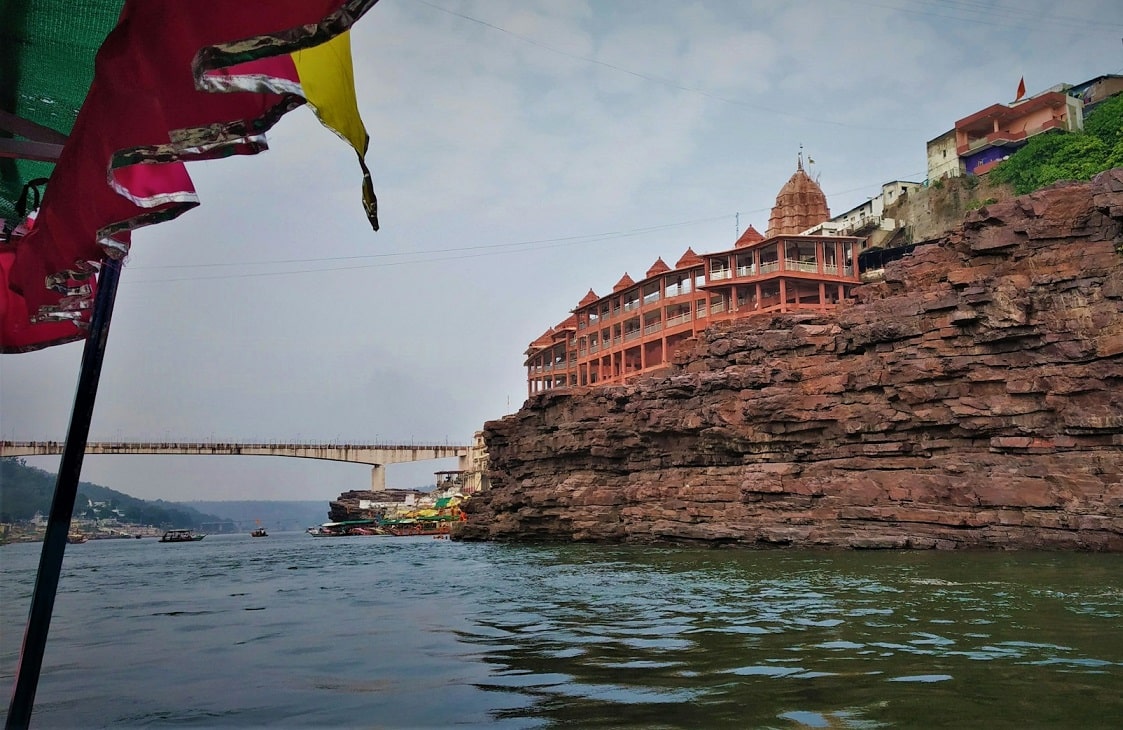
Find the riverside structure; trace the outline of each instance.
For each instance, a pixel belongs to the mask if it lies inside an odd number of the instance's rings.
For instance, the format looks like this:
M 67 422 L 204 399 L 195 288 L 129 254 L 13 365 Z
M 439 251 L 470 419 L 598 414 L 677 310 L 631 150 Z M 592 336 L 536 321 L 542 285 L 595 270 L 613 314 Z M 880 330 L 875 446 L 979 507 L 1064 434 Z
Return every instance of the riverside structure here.
M 638 283 L 625 273 L 608 296 L 598 296 L 591 288 L 566 320 L 547 330 L 526 350 L 528 396 L 548 389 L 618 383 L 668 366 L 677 351 L 694 343 L 701 332 L 714 323 L 767 314 L 802 311 L 825 312 L 835 308 L 860 281 L 856 258 L 862 237 L 801 234 L 831 219 L 825 196 L 817 182 L 804 171 L 801 154 L 796 171 L 777 195 L 765 237 L 750 224 L 731 249 L 700 255 L 688 247 L 672 269 L 659 257 Z

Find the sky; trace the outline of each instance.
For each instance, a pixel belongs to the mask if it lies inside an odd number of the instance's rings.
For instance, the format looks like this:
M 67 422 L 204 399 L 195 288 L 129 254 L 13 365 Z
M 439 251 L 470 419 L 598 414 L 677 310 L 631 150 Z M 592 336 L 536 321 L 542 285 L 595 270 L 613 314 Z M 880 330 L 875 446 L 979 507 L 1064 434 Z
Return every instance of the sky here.
M 1014 99 L 1021 77 L 1029 94 L 1123 70 L 1123 5 L 1116 0 L 789 0 L 614 0 L 381 0 L 352 33 L 358 102 L 371 139 L 367 158 L 379 200 L 381 231 L 372 233 L 361 206 L 360 175 L 353 152 L 303 108 L 283 118 L 270 134 L 267 153 L 188 165 L 202 204 L 175 221 L 139 230 L 123 272 L 89 439 L 468 444 L 485 422 L 517 411 L 527 397 L 524 353 L 530 342 L 566 317 L 590 288 L 605 295 L 626 271 L 638 281 L 659 256 L 672 266 L 689 246 L 699 253 L 728 249 L 750 223 L 764 232 L 776 194 L 794 171 L 800 149 L 837 215 L 878 194 L 883 182 L 926 178 L 925 144 L 974 111 Z M 148 500 L 332 500 L 344 491 L 370 488 L 369 466 L 287 458 L 87 455 L 81 478 Z M 0 439 L 64 439 L 83 346 L 77 343 L 26 354 L 0 356 Z M 432 484 L 434 471 L 457 468 L 453 459 L 387 467 L 388 486 L 410 488 Z M 29 457 L 28 464 L 54 472 L 56 457 Z

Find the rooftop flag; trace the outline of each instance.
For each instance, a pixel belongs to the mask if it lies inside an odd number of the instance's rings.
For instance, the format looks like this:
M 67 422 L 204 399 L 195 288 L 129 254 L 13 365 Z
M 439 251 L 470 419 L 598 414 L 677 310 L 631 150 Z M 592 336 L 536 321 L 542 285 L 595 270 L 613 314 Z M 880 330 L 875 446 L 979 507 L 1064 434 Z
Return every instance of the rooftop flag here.
M 1020 80 L 1017 91 L 1015 102 L 1021 100 L 1025 96 L 1026 92 L 1025 81 L 1024 82 L 1024 75 Z
M 171 219 L 200 204 L 184 162 L 266 151 L 265 134 L 284 114 L 308 102 L 320 120 L 355 148 L 362 173 L 362 201 L 371 226 L 377 231 L 376 200 L 364 158 L 368 139 L 355 100 L 349 29 L 378 0 L 272 0 L 262 3 L 239 0 L 125 0 L 117 23 L 97 52 L 92 84 L 49 181 L 34 227 L 15 242 L 1 297 L 23 297 L 0 306 L 0 313 L 6 320 L 25 309 L 31 318 L 83 321 L 93 290 L 76 282 L 89 281 L 103 257 L 123 258 L 130 248 L 132 229 Z M 60 343 L 57 333 L 16 343 L 8 333 L 18 327 L 0 329 L 0 351 L 23 351 Z

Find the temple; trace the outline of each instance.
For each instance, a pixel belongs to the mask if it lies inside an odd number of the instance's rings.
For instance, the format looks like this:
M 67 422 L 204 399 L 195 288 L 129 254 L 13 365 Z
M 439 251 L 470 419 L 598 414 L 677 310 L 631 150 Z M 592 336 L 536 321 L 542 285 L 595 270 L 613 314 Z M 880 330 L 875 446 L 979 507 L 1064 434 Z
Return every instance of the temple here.
M 660 256 L 637 282 L 625 273 L 606 297 L 589 290 L 569 316 L 532 342 L 526 352 L 528 396 L 551 388 L 589 386 L 616 383 L 669 366 L 675 352 L 713 323 L 766 314 L 803 311 L 824 312 L 835 308 L 860 281 L 856 263 L 861 237 L 805 234 L 831 218 L 825 196 L 817 182 L 804 172 L 801 154 L 794 174 L 778 193 L 765 236 L 750 225 L 729 250 L 699 255 L 689 247 L 671 268 Z

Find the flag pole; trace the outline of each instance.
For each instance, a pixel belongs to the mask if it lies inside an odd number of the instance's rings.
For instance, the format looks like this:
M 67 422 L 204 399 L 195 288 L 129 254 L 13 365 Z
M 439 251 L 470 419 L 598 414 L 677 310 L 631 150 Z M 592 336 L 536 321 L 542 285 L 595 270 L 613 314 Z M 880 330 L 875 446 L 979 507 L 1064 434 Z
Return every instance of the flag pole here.
M 28 729 L 41 668 L 78 486 L 97 391 L 122 263 L 116 259 L 106 259 L 101 264 L 90 325 L 83 352 L 71 418 L 56 479 L 55 489 L 41 552 L 41 556 L 13 690 L 5 725 L 7 730 Z

